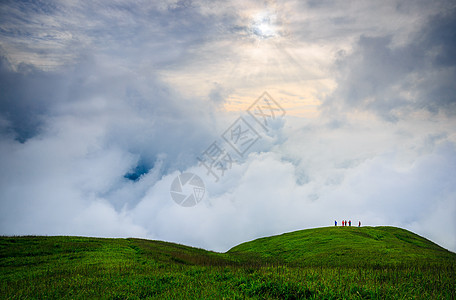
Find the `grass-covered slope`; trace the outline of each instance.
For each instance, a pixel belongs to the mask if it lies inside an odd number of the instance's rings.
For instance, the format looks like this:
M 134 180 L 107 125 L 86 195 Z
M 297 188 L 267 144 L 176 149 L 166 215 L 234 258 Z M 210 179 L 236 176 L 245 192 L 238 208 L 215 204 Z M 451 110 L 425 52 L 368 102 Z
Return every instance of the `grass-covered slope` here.
M 361 266 L 366 265 L 381 266 L 386 264 L 391 265 L 414 263 L 440 263 L 448 261 L 456 262 L 456 254 L 451 252 L 420 236 L 406 230 L 394 227 L 326 227 L 324 228 L 309 229 L 287 233 L 276 236 L 262 238 L 241 244 L 229 250 L 229 254 L 245 260 L 259 260 L 276 261 L 289 264 L 324 266 Z
M 57 264 L 72 264 L 72 263 L 96 265 L 101 268 L 120 261 L 127 263 L 144 262 L 150 265 L 157 264 L 200 265 L 208 265 L 213 266 L 231 264 L 227 255 L 201 249 L 178 244 L 160 241 L 129 238 L 130 239 L 120 239 L 60 236 L 45 237 L 41 236 L 24 236 L 22 237 L 0 237 L 0 268 L 5 266 L 18 267 L 31 265 L 50 266 Z
M 116 239 L 60 236 L 55 237 L 26 236 L 22 237 L 0 237 L 0 299 L 16 298 L 63 299 L 139 299 L 152 297 L 173 299 L 184 298 L 193 298 L 195 288 L 202 280 L 207 283 L 212 280 L 200 278 L 204 269 L 216 270 L 232 263 L 225 255 L 200 249 L 167 242 L 136 239 Z M 211 289 L 208 295 L 213 295 L 217 290 Z
M 225 299 L 358 299 L 362 298 L 379 299 L 409 298 L 436 299 L 450 299 L 456 297 L 456 254 L 447 251 L 427 240 L 405 230 L 389 227 L 363 228 L 323 228 L 304 230 L 252 241 L 235 247 L 226 253 L 218 253 L 171 243 L 138 239 L 111 239 L 80 237 L 0 237 L 0 299 Z

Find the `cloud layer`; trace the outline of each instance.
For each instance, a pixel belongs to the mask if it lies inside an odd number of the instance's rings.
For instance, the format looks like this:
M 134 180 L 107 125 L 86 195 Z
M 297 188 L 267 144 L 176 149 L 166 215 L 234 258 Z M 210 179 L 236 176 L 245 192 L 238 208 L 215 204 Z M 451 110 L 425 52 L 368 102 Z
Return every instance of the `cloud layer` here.
M 368 225 L 393 225 L 410 229 L 456 252 L 456 193 L 455 48 L 455 5 L 442 0 L 432 6 L 417 1 L 390 1 L 376 4 L 354 1 L 344 4 L 331 1 L 290 1 L 286 3 L 231 1 L 216 5 L 209 1 L 164 1 L 159 5 L 146 2 L 103 1 L 49 3 L 10 1 L 0 5 L 0 234 L 54 234 L 122 237 L 133 236 L 171 241 L 222 251 L 249 239 L 298 229 L 331 225 L 336 220 L 348 219 Z M 232 152 L 235 161 L 217 183 L 196 160 L 215 140 L 226 147 L 221 136 L 239 116 L 243 116 L 262 137 L 241 157 Z M 183 171 L 198 174 L 206 184 L 206 197 L 196 206 L 187 208 L 177 205 L 170 197 L 171 182 Z M 268 132 L 244 112 L 265 89 L 286 109 L 286 117 L 271 123 Z M 261 34 L 260 26 L 268 26 L 267 34 Z

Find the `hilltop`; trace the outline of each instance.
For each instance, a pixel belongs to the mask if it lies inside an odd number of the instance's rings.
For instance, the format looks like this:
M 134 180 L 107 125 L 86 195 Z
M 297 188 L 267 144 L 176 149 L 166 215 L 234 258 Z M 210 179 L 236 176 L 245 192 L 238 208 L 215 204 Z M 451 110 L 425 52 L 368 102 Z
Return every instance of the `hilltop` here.
M 416 234 L 401 228 L 380 226 L 382 227 L 329 227 L 301 230 L 270 237 L 261 238 L 241 244 L 229 250 L 229 254 L 248 260 L 275 261 L 283 263 L 296 265 L 335 266 L 386 265 L 417 263 L 438 263 L 456 260 L 456 254 L 447 250 L 432 242 Z
M 450 298 L 455 296 L 456 283 L 456 254 L 446 250 L 426 239 L 403 229 L 391 227 L 366 227 L 356 228 L 327 227 L 292 232 L 247 242 L 234 247 L 224 254 L 172 243 L 140 239 L 117 239 L 58 236 L 54 237 L 36 236 L 12 237 L 0 237 L 0 295 L 5 298 L 61 298 L 83 299 L 87 298 L 132 299 L 150 298 L 175 299 L 251 298 L 256 299 L 353 298 Z

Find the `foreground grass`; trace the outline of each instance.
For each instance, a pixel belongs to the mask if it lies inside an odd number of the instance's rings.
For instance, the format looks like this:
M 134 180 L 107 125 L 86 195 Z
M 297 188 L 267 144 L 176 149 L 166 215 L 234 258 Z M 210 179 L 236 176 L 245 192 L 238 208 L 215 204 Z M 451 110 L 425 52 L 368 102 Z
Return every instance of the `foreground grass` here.
M 359 262 L 357 266 L 345 263 L 338 266 L 329 259 L 320 258 L 322 264 L 299 264 L 261 258 L 271 251 L 278 251 L 279 240 L 273 241 L 269 248 L 252 255 L 253 249 L 265 243 L 241 245 L 224 254 L 169 243 L 136 239 L 107 239 L 72 237 L 1 237 L 0 242 L 0 298 L 61 298 L 84 299 L 90 298 L 127 299 L 155 298 L 160 299 L 306 299 L 386 299 L 390 298 L 413 299 L 454 299 L 456 287 L 455 262 L 453 252 L 446 253 L 438 247 L 423 256 L 415 256 L 415 260 L 410 259 L 401 264 L 383 263 L 381 259 L 377 264 Z M 280 254 L 292 260 L 287 251 Z M 434 247 L 426 242 L 421 248 Z M 290 236 L 285 236 L 284 240 L 291 244 Z M 339 233 L 335 233 L 335 238 L 339 237 Z

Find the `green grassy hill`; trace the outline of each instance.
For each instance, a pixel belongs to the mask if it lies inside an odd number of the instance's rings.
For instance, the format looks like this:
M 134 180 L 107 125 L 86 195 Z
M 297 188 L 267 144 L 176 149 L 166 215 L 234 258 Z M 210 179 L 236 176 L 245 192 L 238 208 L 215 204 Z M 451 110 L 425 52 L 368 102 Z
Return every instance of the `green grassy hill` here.
M 421 237 L 405 230 L 391 227 L 336 227 L 328 227 L 293 232 L 271 237 L 259 239 L 236 246 L 226 253 L 218 253 L 171 243 L 139 239 L 113 239 L 78 237 L 0 237 L 0 299 L 16 298 L 83 299 L 92 298 L 115 299 L 143 299 L 148 298 L 171 299 L 297 299 L 344 298 L 348 299 L 371 298 L 431 298 L 454 299 L 456 287 L 456 255 Z
M 300 265 L 331 266 L 356 266 L 369 265 L 378 266 L 417 263 L 429 264 L 455 261 L 456 254 L 447 250 L 420 236 L 403 229 L 392 227 L 325 227 L 298 231 L 287 233 L 281 235 L 263 238 L 242 244 L 230 249 L 228 253 L 246 260 L 258 260 Z

